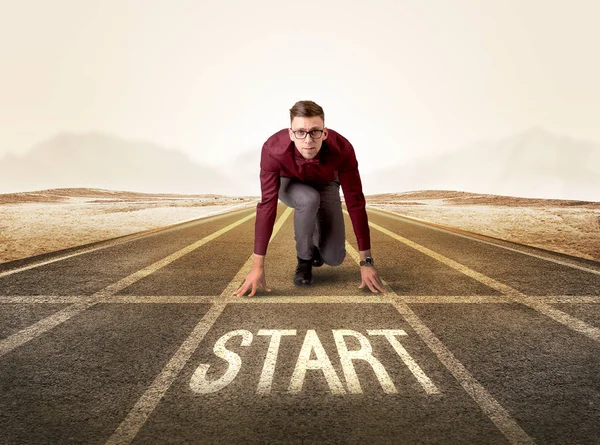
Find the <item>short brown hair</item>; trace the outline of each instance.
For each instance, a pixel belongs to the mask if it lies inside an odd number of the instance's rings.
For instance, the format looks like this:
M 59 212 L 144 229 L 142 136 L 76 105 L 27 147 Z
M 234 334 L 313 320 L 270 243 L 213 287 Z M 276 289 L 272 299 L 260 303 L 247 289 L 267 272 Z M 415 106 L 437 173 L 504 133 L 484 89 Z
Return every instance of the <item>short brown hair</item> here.
M 290 122 L 296 117 L 312 117 L 317 116 L 321 118 L 324 123 L 324 113 L 323 108 L 314 102 L 307 100 L 296 102 L 290 110 Z

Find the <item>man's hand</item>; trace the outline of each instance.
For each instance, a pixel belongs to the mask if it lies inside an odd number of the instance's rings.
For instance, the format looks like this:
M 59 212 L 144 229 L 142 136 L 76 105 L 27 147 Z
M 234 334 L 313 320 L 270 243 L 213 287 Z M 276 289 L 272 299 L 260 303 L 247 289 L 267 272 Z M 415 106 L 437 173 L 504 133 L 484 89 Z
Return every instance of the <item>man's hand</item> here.
M 370 266 L 360 266 L 362 282 L 359 288 L 363 289 L 366 284 L 372 292 L 376 293 L 378 289 L 382 293 L 386 292 L 384 286 L 377 272 L 374 267 Z
M 272 290 L 266 286 L 266 281 L 263 267 L 253 267 L 252 269 L 245 279 L 244 283 L 235 291 L 234 295 L 239 296 L 243 296 L 251 287 L 251 293 L 247 296 L 251 297 L 255 295 L 259 283 L 265 291 L 269 292 Z

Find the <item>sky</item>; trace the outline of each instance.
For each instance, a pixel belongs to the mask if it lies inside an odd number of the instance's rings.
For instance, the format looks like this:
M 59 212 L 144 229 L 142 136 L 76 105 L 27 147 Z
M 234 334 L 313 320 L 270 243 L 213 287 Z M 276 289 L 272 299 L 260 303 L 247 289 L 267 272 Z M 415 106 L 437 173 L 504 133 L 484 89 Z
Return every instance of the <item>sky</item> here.
M 24 153 L 38 143 L 61 133 L 102 132 L 129 139 L 149 141 L 187 153 L 196 161 L 217 166 L 250 149 L 259 149 L 270 135 L 289 126 L 289 110 L 297 100 L 313 100 L 325 109 L 325 124 L 351 140 L 363 172 L 420 157 L 458 149 L 478 141 L 503 138 L 536 126 L 556 133 L 600 142 L 600 59 L 598 55 L 600 2 L 596 0 L 402 0 L 355 2 L 325 0 L 296 2 L 276 0 L 230 1 L 78 0 L 0 1 L 0 158 L 9 153 Z

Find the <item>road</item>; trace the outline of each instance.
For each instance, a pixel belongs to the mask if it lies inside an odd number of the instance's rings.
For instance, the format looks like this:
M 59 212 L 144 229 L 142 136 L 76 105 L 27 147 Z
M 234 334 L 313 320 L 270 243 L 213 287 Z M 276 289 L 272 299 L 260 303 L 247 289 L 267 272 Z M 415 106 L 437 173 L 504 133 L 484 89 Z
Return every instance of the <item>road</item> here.
M 297 288 L 291 283 L 296 263 L 292 211 L 281 204 L 266 260 L 266 278 L 272 292 L 244 298 L 232 295 L 251 267 L 255 216 L 253 208 L 193 221 L 151 233 L 0 267 L 0 444 L 120 443 L 379 444 L 405 443 L 466 444 L 600 444 L 600 264 L 448 230 L 379 211 L 369 210 L 373 257 L 388 292 L 380 294 L 361 288 L 355 238 L 346 212 L 347 257 L 341 266 L 314 269 L 315 285 Z

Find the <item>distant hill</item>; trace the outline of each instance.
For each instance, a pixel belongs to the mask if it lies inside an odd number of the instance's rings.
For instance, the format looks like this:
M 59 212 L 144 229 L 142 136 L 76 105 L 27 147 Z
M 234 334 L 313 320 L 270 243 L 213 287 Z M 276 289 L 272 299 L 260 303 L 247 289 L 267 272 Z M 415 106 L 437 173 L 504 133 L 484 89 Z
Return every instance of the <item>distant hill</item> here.
M 114 136 L 96 133 L 82 135 L 70 134 L 62 134 L 41 143 L 22 156 L 8 155 L 0 160 L 0 193 L 6 193 L 67 187 L 72 188 L 95 188 L 155 193 L 231 194 L 233 190 L 228 178 L 211 168 L 196 163 L 185 154 L 179 151 L 167 149 L 153 143 L 127 140 Z
M 414 160 L 398 166 L 381 169 L 362 175 L 364 189 L 367 194 L 433 189 L 458 190 L 479 193 L 536 198 L 546 198 L 600 201 L 600 144 L 556 135 L 539 128 L 535 128 L 502 140 L 482 142 L 454 152 Z
M 391 193 L 368 195 L 366 196 L 367 204 L 390 204 L 411 206 L 428 204 L 474 206 L 480 205 L 489 206 L 534 207 L 540 207 L 553 208 L 558 207 L 569 208 L 587 208 L 600 209 L 600 202 L 576 200 L 544 199 L 536 198 L 528 198 L 487 194 L 481 194 L 465 192 L 442 190 L 421 190 L 419 191 L 411 191 L 400 193 Z
M 22 156 L 8 155 L 0 160 L 0 193 L 6 193 L 59 188 L 91 188 L 153 193 L 216 194 L 240 196 L 260 195 L 259 166 L 261 149 L 257 147 L 242 153 L 218 168 L 207 167 L 197 163 L 180 151 L 170 150 L 152 143 L 126 140 L 106 134 L 92 133 L 84 135 L 63 134 L 41 143 Z M 365 194 L 395 193 L 413 190 L 456 190 L 483 194 L 569 200 L 600 201 L 600 144 L 556 135 L 539 128 L 535 128 L 502 140 L 480 142 L 460 150 L 410 161 L 401 165 L 361 173 Z
M 460 150 L 410 161 L 400 165 L 369 171 L 360 170 L 365 194 L 395 193 L 413 190 L 456 190 L 484 194 L 548 199 L 600 201 L 600 144 L 556 135 L 539 128 L 534 128 L 511 137 L 496 141 L 488 141 L 477 143 Z M 258 147 L 244 152 L 227 163 L 228 169 L 236 172 L 232 179 L 240 188 L 244 183 L 248 194 L 260 195 L 259 166 L 261 149 Z M 359 164 L 362 153 L 358 152 Z
M 0 194 L 0 205 L 5 204 L 40 203 L 56 203 L 67 202 L 75 200 L 79 201 L 96 202 L 145 202 L 160 201 L 158 202 L 193 200 L 221 200 L 225 199 L 237 201 L 244 201 L 253 197 L 233 197 L 215 194 L 181 194 L 147 193 L 112 190 L 80 188 L 59 188 L 34 191 Z

